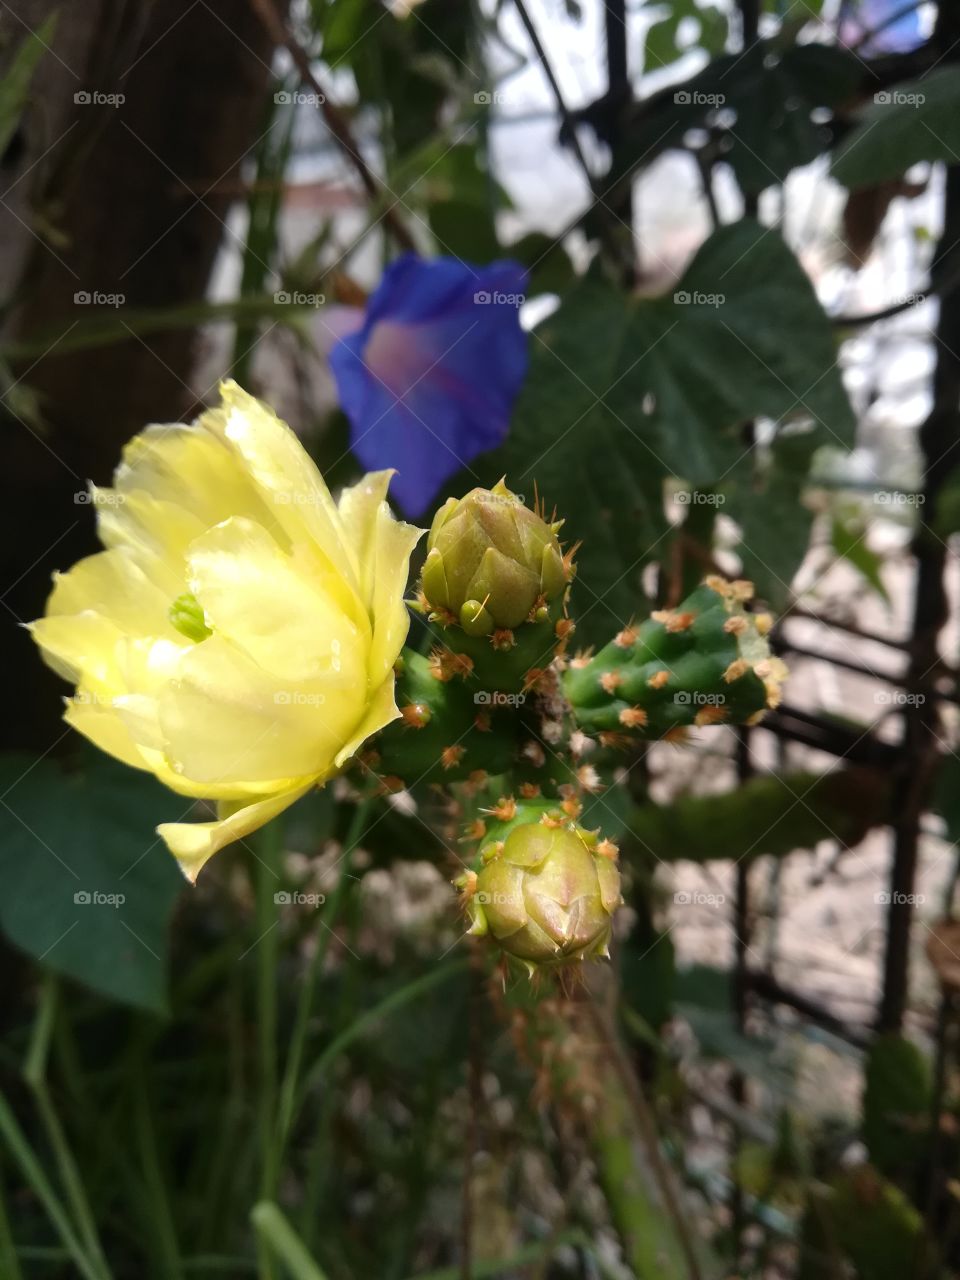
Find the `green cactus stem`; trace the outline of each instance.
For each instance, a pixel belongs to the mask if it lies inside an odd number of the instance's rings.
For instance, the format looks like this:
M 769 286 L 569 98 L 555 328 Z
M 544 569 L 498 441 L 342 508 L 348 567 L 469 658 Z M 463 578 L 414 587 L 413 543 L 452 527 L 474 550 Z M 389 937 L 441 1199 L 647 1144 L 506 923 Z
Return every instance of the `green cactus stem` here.
M 484 774 L 502 774 L 511 768 L 518 747 L 511 712 L 513 704 L 508 698 L 494 702 L 479 692 L 453 668 L 443 666 L 435 656 L 429 658 L 410 650 L 404 650 L 397 676 L 395 696 L 401 716 L 380 733 L 365 761 L 389 786 L 433 782 L 451 783 Z
M 780 659 L 772 656 L 766 638 L 771 618 L 746 612 L 744 605 L 753 595 L 752 584 L 712 576 L 674 609 L 658 611 L 640 626 L 628 626 L 596 655 L 573 658 L 563 676 L 563 687 L 581 730 L 613 746 L 622 738 L 652 739 L 676 735 L 688 726 L 756 723 L 767 709 L 779 705 L 780 686 L 788 671 Z

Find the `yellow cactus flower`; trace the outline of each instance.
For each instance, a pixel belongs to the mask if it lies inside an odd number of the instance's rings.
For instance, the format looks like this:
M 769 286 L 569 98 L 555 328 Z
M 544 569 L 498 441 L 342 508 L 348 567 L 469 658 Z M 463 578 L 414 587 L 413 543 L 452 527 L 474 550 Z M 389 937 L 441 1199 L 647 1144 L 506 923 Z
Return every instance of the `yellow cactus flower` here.
M 204 413 L 194 425 L 149 426 L 126 446 L 112 489 L 93 491 L 104 550 L 57 576 L 45 613 L 30 629 L 48 664 L 77 686 L 64 718 L 99 747 L 133 767 L 148 770 L 179 795 L 216 802 L 218 821 L 164 823 L 157 830 L 192 881 L 209 858 L 227 843 L 248 835 L 345 765 L 369 736 L 400 715 L 394 699 L 394 666 L 409 629 L 404 599 L 410 553 L 423 531 L 394 519 L 384 498 L 392 471 L 371 473 L 334 502 L 323 479 L 293 432 L 259 401 L 227 381 L 220 406 Z

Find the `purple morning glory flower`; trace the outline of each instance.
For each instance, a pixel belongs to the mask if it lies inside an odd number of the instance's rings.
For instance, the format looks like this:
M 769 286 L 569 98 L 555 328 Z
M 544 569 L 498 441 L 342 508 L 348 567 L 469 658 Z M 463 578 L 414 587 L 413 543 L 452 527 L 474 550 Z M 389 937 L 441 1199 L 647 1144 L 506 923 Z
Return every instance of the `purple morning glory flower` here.
M 329 357 L 343 409 L 351 424 L 351 450 L 367 469 L 397 468 L 391 492 L 406 515 L 416 518 L 425 511 L 446 480 L 481 453 L 497 446 L 506 437 L 511 411 L 527 370 L 527 337 L 519 323 L 518 311 L 527 279 L 525 270 L 516 262 L 500 261 L 476 267 L 449 257 L 425 260 L 408 253 L 389 265 L 367 305 L 359 328 L 339 339 Z
M 925 40 L 919 7 L 908 9 L 906 0 L 846 0 L 841 7 L 840 40 L 847 45 L 860 45 L 859 51 L 862 56 L 875 56 L 887 53 L 906 52 L 915 49 Z M 863 45 L 859 43 L 871 32 L 876 32 Z

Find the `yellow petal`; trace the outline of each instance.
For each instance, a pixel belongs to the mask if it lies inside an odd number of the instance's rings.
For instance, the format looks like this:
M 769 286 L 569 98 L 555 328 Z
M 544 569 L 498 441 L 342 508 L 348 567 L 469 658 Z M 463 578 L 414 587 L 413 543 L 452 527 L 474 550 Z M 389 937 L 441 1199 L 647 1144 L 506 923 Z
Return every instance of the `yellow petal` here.
M 226 845 L 249 835 L 292 804 L 313 787 L 315 782 L 311 781 L 260 799 L 223 804 L 218 807 L 219 821 L 196 823 L 164 823 L 157 827 L 157 832 L 177 859 L 187 879 L 193 882 L 208 859 Z
M 329 580 L 299 572 L 292 558 L 284 553 L 264 528 L 245 518 L 228 520 L 194 541 L 187 555 L 189 587 L 203 608 L 208 626 L 243 649 L 261 668 L 282 680 L 298 682 L 333 676 L 349 682 L 355 688 L 364 687 L 367 639 L 347 617 L 335 596 L 324 590 Z
M 28 625 L 28 629 L 41 650 L 47 665 L 73 684 L 82 683 L 108 697 L 125 691 L 119 672 L 117 657 L 122 635 L 114 624 L 96 612 L 90 611 L 73 615 L 44 617 Z
M 232 515 L 244 515 L 271 524 L 273 517 L 240 459 L 227 443 L 201 425 L 149 425 L 126 445 L 121 463 L 114 475 L 114 491 L 102 491 L 98 514 L 100 520 L 111 505 L 123 507 L 134 493 L 148 493 L 159 503 L 181 507 L 206 529 Z
M 376 684 L 387 677 L 399 655 L 409 629 L 409 616 L 404 597 L 409 570 L 410 555 L 424 531 L 394 519 L 387 504 L 383 501 L 377 511 L 374 542 L 375 558 L 373 585 L 373 609 L 374 631 L 369 662 L 371 684 Z
M 334 762 L 337 768 L 342 768 L 346 763 L 360 748 L 369 737 L 400 716 L 400 712 L 396 705 L 394 687 L 395 681 L 392 669 L 388 677 L 372 696 L 360 723 L 341 750 L 336 754 Z
M 108 701 L 105 705 L 94 691 L 80 689 L 76 698 L 67 700 L 64 720 L 100 749 L 133 768 L 149 770 L 150 766 L 146 761 L 131 738 L 123 722 Z
M 356 560 L 347 543 L 340 516 L 322 476 L 293 431 L 268 408 L 230 380 L 221 384 L 222 405 L 200 417 L 199 425 L 230 444 L 244 464 L 264 503 L 295 544 L 307 534 L 332 567 L 344 577 L 355 592 L 358 588 Z
M 94 496 L 98 506 L 98 533 L 105 546 L 121 551 L 134 560 L 161 594 L 171 602 L 184 591 L 184 553 L 187 546 L 208 527 L 194 514 L 179 504 L 159 500 L 146 491 L 132 491 L 125 496 L 123 502 L 102 503 L 102 491 L 94 490 Z
M 284 683 L 264 672 L 236 646 L 216 634 L 191 648 L 184 659 L 177 678 L 158 695 L 160 724 L 168 760 L 176 772 L 195 782 L 234 783 L 275 781 L 278 785 L 324 772 L 357 723 L 365 702 L 365 690 L 338 678 Z
M 144 631 L 158 635 L 170 633 L 167 597 L 153 585 L 142 569 L 128 553 L 117 550 L 97 553 L 80 560 L 66 573 L 54 575 L 54 586 L 47 602 L 45 612 L 47 616 L 69 615 L 92 611 L 107 618 L 123 631 Z
M 395 470 L 385 470 L 366 474 L 361 481 L 342 490 L 338 505 L 346 535 L 357 559 L 361 598 L 369 611 L 373 605 L 373 590 L 376 559 L 376 532 L 379 509 L 386 499 L 388 487 Z

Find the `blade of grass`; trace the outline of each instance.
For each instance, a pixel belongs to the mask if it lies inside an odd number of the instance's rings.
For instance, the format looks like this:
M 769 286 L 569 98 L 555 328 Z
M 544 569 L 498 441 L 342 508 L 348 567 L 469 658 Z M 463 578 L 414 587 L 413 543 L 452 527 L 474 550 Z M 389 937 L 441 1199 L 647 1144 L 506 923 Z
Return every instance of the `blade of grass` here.
M 0 1176 L 0 1274 L 11 1280 L 22 1280 L 22 1273 L 18 1261 L 6 1206 L 5 1188 L 2 1176 Z
M 417 998 L 426 991 L 466 969 L 468 961 L 464 958 L 434 968 L 390 994 L 356 1019 L 335 1038 L 319 1056 L 304 1079 L 300 1102 L 309 1090 L 317 1085 L 337 1056 L 381 1019 L 390 1015 Z
M 264 293 L 279 240 L 279 219 L 283 201 L 286 173 L 291 151 L 296 112 L 291 105 L 280 118 L 275 95 L 267 103 L 268 116 L 255 153 L 255 173 L 247 203 L 248 222 L 242 256 L 240 298 Z M 259 330 L 259 321 L 255 318 L 239 321 L 236 330 L 231 368 L 232 375 L 243 385 L 248 385 L 252 356 Z
M 283 821 L 276 817 L 262 831 L 258 845 L 256 872 L 256 940 L 254 944 L 257 956 L 258 1065 L 259 1071 L 257 1098 L 261 1197 L 269 1187 L 273 1176 L 272 1158 L 277 1092 L 277 969 L 280 939 L 275 895 L 280 882 L 278 867 L 283 845 Z M 276 1274 L 271 1256 L 258 1237 L 258 1256 L 262 1280 L 275 1280 Z
M 277 1258 L 283 1261 L 295 1280 L 327 1280 L 325 1274 L 312 1259 L 293 1227 L 275 1204 L 268 1201 L 260 1201 L 252 1210 L 251 1219 L 259 1240 L 263 1241 Z
M 112 1274 L 105 1257 L 83 1182 L 52 1099 L 46 1079 L 47 1064 L 57 1008 L 59 986 L 56 975 L 47 972 L 44 977 L 39 1003 L 22 1076 L 30 1088 L 48 1141 L 54 1156 L 62 1186 L 88 1255 L 98 1275 L 108 1280 Z
M 354 850 L 362 835 L 371 804 L 369 799 L 357 804 L 344 842 L 341 873 L 322 922 L 325 927 L 320 935 L 304 980 L 300 986 L 297 1009 L 280 1093 L 278 1113 L 267 1194 L 275 1194 L 276 1180 L 297 1107 L 297 1094 L 307 1035 L 316 986 L 333 936 L 333 930 L 351 882 L 351 861 Z
M 0 1135 L 26 1180 L 43 1207 L 51 1223 L 67 1250 L 83 1280 L 103 1280 L 103 1273 L 96 1268 L 75 1231 L 69 1215 L 38 1160 L 4 1096 L 0 1093 Z
M 151 1262 L 164 1280 L 182 1280 L 183 1273 L 177 1237 L 170 1206 L 166 1180 L 162 1172 L 156 1140 L 156 1136 L 147 1088 L 148 1070 L 146 1062 L 142 1062 L 137 1074 L 134 1109 L 134 1127 L 143 1178 L 151 1205 L 149 1220 L 155 1246 L 151 1254 Z

